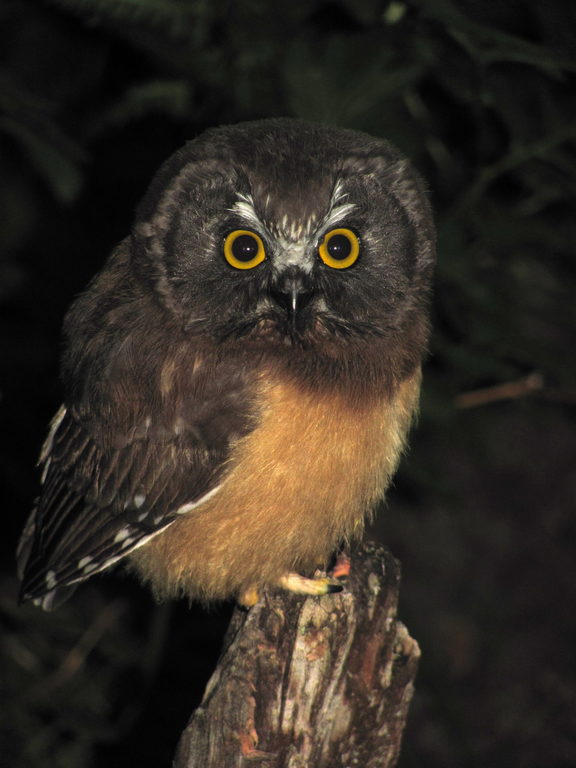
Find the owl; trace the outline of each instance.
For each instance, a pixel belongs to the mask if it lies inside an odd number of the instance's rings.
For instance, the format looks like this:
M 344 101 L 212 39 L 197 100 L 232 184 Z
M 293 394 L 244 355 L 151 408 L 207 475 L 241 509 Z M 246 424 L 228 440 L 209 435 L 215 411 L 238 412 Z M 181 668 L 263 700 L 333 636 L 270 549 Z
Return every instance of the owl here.
M 406 159 L 386 141 L 353 131 L 290 119 L 271 119 L 212 129 L 185 145 L 160 168 L 138 208 L 130 235 L 117 246 L 102 270 L 70 308 L 65 319 L 62 370 L 65 400 L 52 422 L 40 456 L 41 492 L 21 538 L 18 555 L 23 597 L 49 610 L 61 603 L 80 582 L 124 560 L 160 598 L 181 595 L 200 600 L 233 598 L 250 606 L 264 587 L 279 586 L 303 594 L 324 594 L 339 588 L 331 578 L 312 576 L 342 543 L 360 535 L 364 522 L 383 495 L 396 468 L 419 397 L 421 364 L 429 333 L 427 305 L 434 258 L 434 227 L 425 187 Z

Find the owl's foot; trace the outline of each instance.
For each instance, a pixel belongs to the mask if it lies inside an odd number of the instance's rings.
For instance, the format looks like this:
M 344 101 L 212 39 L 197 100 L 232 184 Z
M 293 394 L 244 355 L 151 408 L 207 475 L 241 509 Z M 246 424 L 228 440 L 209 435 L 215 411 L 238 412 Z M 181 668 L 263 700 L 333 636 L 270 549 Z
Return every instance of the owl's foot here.
M 247 609 L 252 607 L 258 602 L 260 598 L 260 594 L 258 588 L 254 586 L 252 586 L 243 591 L 239 596 L 237 601 L 240 606 Z
M 276 585 L 293 593 L 302 595 L 321 596 L 342 591 L 343 585 L 334 578 L 328 577 L 306 578 L 295 572 L 288 572 L 281 576 Z M 260 600 L 260 594 L 258 588 L 254 586 L 248 588 L 238 596 L 238 604 L 245 608 L 251 608 Z M 348 575 L 342 573 L 338 575 Z
M 342 591 L 343 585 L 331 577 L 307 578 L 302 576 L 294 572 L 289 572 L 280 577 L 277 585 L 288 591 L 298 594 L 319 596 L 338 592 Z

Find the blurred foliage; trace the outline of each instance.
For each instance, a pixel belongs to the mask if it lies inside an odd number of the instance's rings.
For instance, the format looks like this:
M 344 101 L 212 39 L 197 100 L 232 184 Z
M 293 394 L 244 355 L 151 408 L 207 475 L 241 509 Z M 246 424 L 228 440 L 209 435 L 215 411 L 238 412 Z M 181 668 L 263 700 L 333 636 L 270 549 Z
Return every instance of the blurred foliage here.
M 3 623 L 2 727 L 0 765 L 91 766 L 101 763 L 168 764 L 177 734 L 208 676 L 222 627 L 222 618 L 153 607 L 125 582 L 87 588 L 68 608 L 48 618 L 31 608 L 15 610 L 11 552 L 35 488 L 34 457 L 50 412 L 58 406 L 57 364 L 59 327 L 65 307 L 128 229 L 133 208 L 159 163 L 182 143 L 210 125 L 276 115 L 292 115 L 356 128 L 389 138 L 413 159 L 428 181 L 437 215 L 440 253 L 433 313 L 434 333 L 419 428 L 379 532 L 405 562 L 404 610 L 424 648 L 423 670 L 401 766 L 565 766 L 576 764 L 573 642 L 575 589 L 568 577 L 575 553 L 574 498 L 575 319 L 576 165 L 576 5 L 563 0 L 491 2 L 472 0 L 291 0 L 52 0 L 5 0 L 0 7 L 0 171 L 1 433 L 6 439 L 0 470 L 7 514 L 0 616 Z M 155 749 L 176 696 L 160 679 L 177 682 L 180 673 L 185 681 L 170 741 Z M 457 394 L 480 389 L 475 408 L 458 408 Z M 535 392 L 508 386 L 533 374 L 543 383 Z M 194 662 L 182 652 L 192 633 L 200 643 Z

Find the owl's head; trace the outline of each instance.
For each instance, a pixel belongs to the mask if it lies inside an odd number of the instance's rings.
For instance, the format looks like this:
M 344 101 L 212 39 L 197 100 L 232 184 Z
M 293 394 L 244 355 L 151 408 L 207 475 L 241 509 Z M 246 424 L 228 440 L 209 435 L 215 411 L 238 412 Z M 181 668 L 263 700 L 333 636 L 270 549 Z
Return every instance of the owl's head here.
M 231 339 L 270 350 L 305 349 L 316 355 L 367 343 L 383 347 L 406 335 L 408 347 L 423 347 L 426 333 L 425 307 L 434 256 L 434 233 L 429 204 L 422 183 L 405 158 L 387 142 L 357 132 L 288 119 L 273 119 L 210 130 L 185 146 L 160 169 L 140 207 L 132 238 L 133 268 L 151 286 L 160 302 L 192 333 L 206 333 L 222 343 Z

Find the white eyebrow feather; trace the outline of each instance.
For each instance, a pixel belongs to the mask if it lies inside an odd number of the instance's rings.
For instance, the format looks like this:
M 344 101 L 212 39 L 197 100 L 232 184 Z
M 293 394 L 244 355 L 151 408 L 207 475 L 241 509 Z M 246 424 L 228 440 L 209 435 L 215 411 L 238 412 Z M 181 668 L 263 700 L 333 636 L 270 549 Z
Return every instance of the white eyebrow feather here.
M 338 180 L 334 188 L 331 199 L 329 213 L 322 223 L 322 228 L 328 228 L 338 223 L 343 219 L 357 207 L 355 203 L 343 203 L 344 199 L 348 196 L 348 193 L 343 191 L 343 184 L 342 180 Z
M 253 198 L 249 193 L 240 193 L 237 200 L 229 210 L 238 215 L 247 225 L 255 228 L 260 231 L 274 231 L 277 236 L 282 236 L 292 243 L 310 235 L 314 230 L 327 229 L 339 223 L 356 208 L 356 204 L 343 202 L 349 193 L 343 191 L 343 182 L 339 179 L 334 188 L 331 198 L 329 211 L 325 219 L 317 227 L 317 220 L 314 214 L 305 222 L 299 222 L 289 221 L 285 214 L 281 221 L 276 223 L 267 223 L 262 221 L 257 214 Z
M 245 221 L 249 224 L 260 229 L 264 229 L 264 225 L 258 216 L 256 212 L 252 196 L 248 194 L 239 194 L 238 199 L 230 209 L 231 212 L 237 214 Z
M 356 204 L 350 203 L 337 206 L 331 209 L 327 217 L 322 223 L 324 228 L 328 228 L 338 223 L 357 207 Z

